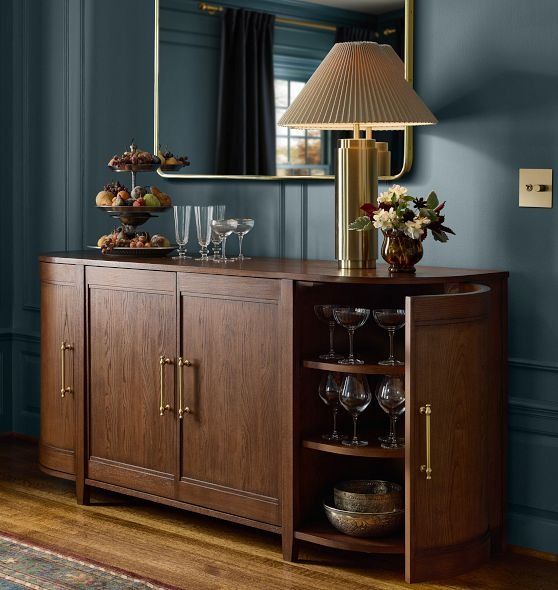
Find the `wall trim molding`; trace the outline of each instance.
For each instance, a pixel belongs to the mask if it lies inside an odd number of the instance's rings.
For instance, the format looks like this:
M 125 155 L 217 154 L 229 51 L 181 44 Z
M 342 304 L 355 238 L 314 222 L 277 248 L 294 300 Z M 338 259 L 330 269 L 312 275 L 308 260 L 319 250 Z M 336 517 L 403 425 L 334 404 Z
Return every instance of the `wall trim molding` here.
M 536 370 L 550 372 L 558 372 L 558 363 L 550 362 L 548 361 L 542 362 L 534 360 L 516 357 L 512 357 L 508 359 L 508 363 L 511 368 L 515 368 L 532 370 Z
M 509 430 L 515 432 L 521 432 L 532 435 L 540 435 L 553 438 L 558 438 L 558 403 L 526 399 L 524 398 L 509 398 L 508 402 L 509 410 Z

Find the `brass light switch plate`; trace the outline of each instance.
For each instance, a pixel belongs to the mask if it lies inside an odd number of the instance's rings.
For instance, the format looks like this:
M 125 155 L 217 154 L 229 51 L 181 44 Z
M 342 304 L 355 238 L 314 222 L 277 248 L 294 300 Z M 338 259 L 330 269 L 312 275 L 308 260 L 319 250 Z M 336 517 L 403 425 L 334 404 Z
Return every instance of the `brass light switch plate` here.
M 520 169 L 519 174 L 519 207 L 548 208 L 552 208 L 552 169 Z

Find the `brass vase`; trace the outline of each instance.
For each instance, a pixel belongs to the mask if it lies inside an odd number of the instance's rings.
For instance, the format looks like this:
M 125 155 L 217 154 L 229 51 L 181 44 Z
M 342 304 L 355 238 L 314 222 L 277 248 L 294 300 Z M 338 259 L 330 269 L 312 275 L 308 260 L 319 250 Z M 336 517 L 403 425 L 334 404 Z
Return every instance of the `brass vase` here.
M 381 254 L 383 258 L 389 265 L 389 272 L 401 272 L 412 273 L 416 272 L 415 265 L 423 258 L 423 249 L 421 240 L 412 238 L 400 231 L 383 231 L 384 238 L 381 250 Z

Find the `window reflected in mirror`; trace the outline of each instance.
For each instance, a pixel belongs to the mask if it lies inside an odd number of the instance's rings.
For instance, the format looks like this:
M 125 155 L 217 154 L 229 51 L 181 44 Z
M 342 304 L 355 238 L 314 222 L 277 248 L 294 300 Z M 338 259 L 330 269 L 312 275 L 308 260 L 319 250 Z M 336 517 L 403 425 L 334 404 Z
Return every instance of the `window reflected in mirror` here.
M 298 94 L 335 42 L 367 40 L 391 44 L 403 60 L 405 43 L 405 0 L 313 0 L 285 3 L 272 0 L 235 0 L 231 2 L 210 4 L 191 0 L 159 0 L 158 63 L 158 112 L 157 143 L 173 152 L 187 155 L 191 163 L 185 175 L 240 175 L 290 177 L 294 176 L 325 177 L 333 175 L 335 170 L 335 149 L 338 139 L 351 136 L 349 132 L 289 129 L 277 126 L 278 120 Z M 373 133 L 376 140 L 389 142 L 393 175 L 399 174 L 405 161 L 403 131 Z

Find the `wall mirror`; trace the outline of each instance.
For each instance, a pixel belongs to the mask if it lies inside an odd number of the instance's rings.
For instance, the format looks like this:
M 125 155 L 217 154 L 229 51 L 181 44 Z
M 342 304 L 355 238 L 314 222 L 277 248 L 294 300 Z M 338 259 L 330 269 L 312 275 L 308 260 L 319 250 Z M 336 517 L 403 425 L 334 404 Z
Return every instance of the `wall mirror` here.
M 277 121 L 336 41 L 370 40 L 391 45 L 404 61 L 406 78 L 412 82 L 413 62 L 413 0 L 228 0 L 224 2 L 207 3 L 196 0 L 155 0 L 155 70 L 154 131 L 155 147 L 188 157 L 192 164 L 175 173 L 159 172 L 163 176 L 177 178 L 332 179 L 334 172 L 334 147 L 342 132 L 287 129 L 275 126 Z M 410 170 L 412 159 L 412 128 L 399 131 L 373 132 L 374 139 L 388 142 L 391 155 L 391 175 L 384 180 L 396 179 Z

